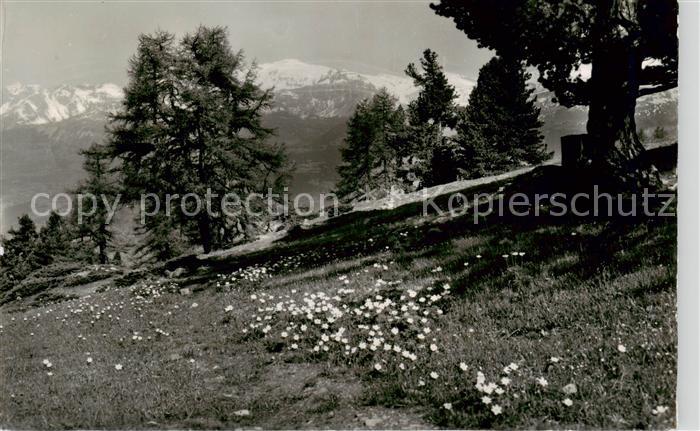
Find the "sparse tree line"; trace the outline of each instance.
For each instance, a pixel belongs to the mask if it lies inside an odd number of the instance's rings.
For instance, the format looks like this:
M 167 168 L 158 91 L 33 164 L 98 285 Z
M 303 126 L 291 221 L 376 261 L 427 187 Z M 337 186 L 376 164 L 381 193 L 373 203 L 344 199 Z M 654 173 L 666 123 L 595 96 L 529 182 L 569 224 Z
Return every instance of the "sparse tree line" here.
M 430 6 L 437 14 L 452 19 L 457 27 L 481 46 L 495 51 L 496 56 L 483 66 L 466 107 L 457 106 L 455 89 L 449 83 L 434 51 L 426 50 L 418 66 L 410 63 L 405 71 L 419 89 L 418 97 L 404 107 L 385 90 L 359 103 L 348 122 L 336 193 L 347 200 L 360 199 L 364 193 L 404 190 L 498 173 L 521 166 L 540 163 L 548 157 L 539 129 L 541 125 L 525 67 L 536 67 L 540 84 L 554 92 L 557 102 L 564 106 L 589 106 L 588 135 L 592 143 L 589 169 L 624 188 L 637 190 L 655 183 L 654 170 L 642 156 L 644 151 L 634 118 L 636 98 L 677 86 L 677 1 L 532 1 L 486 2 L 478 0 L 443 0 Z M 110 118 L 106 142 L 83 151 L 86 178 L 73 192 L 124 196 L 120 204 L 127 205 L 146 193 L 160 197 L 188 192 L 203 196 L 208 189 L 221 196 L 232 191 L 242 195 L 282 189 L 291 172 L 283 145 L 274 141 L 274 131 L 262 126 L 262 114 L 271 106 L 272 92 L 258 87 L 254 67 L 247 68 L 242 52 L 233 52 L 222 27 L 201 27 L 179 40 L 165 31 L 139 37 L 138 50 L 129 63 L 129 79 L 121 109 Z M 0 291 L 6 290 L 39 267 L 64 259 L 106 263 L 111 236 L 105 200 L 92 201 L 89 216 L 79 224 L 74 213 L 64 218 L 54 213 L 39 231 L 27 215 L 2 239 L 3 253 L 0 257 Z M 239 217 L 223 216 L 219 208 L 209 208 L 194 217 L 157 215 L 140 227 L 145 237 L 142 251 L 152 259 L 165 260 L 196 244 L 206 252 L 253 238 L 257 226 L 269 224 L 242 210 Z M 592 65 L 591 79 L 584 80 L 573 72 L 585 64 Z M 657 128 L 652 137 L 662 139 L 666 132 Z M 644 60 L 656 60 L 645 67 Z
M 231 50 L 224 27 L 203 27 L 177 41 L 171 33 L 159 31 L 153 34 L 140 36 L 136 54 L 130 59 L 128 71 L 129 79 L 121 109 L 110 116 L 106 142 L 97 144 L 82 152 L 87 177 L 72 193 L 98 196 L 96 201 L 86 200 L 85 215 L 79 224 L 75 213 L 64 218 L 52 212 L 47 225 L 38 231 L 29 216 L 20 217 L 18 228 L 10 230 L 3 240 L 3 254 L 0 258 L 0 290 L 5 290 L 41 266 L 56 261 L 67 260 L 103 263 L 108 261 L 108 248 L 112 234 L 108 224 L 108 208 L 104 199 L 119 194 L 121 206 L 136 203 L 144 195 L 158 196 L 161 201 L 189 193 L 205 196 L 206 192 L 222 195 L 234 192 L 242 196 L 282 190 L 288 178 L 290 169 L 283 145 L 274 141 L 274 131 L 261 125 L 262 115 L 271 106 L 272 90 L 263 90 L 256 83 L 255 65 L 248 66 L 241 51 Z M 146 224 L 137 227 L 143 234 L 142 257 L 163 260 L 176 256 L 195 244 L 207 252 L 250 239 L 258 228 L 270 221 L 244 211 L 222 213 L 221 208 L 203 208 L 194 218 L 177 212 L 149 217 Z
M 3 283 L 7 287 L 42 266 L 59 260 L 108 263 L 111 234 L 108 205 L 118 194 L 120 206 L 137 202 L 142 195 L 154 195 L 164 202 L 167 195 L 204 194 L 207 190 L 218 195 L 234 192 L 241 195 L 282 189 L 290 173 L 283 145 L 273 142 L 273 130 L 261 126 L 262 115 L 271 105 L 272 91 L 258 88 L 254 68 L 247 69 L 242 52 L 232 52 L 223 28 L 201 28 L 177 41 L 171 33 L 163 32 L 140 36 L 137 52 L 129 61 L 129 79 L 121 109 L 110 117 L 106 142 L 93 145 L 82 153 L 87 177 L 71 193 L 90 194 L 101 198 L 86 201 L 80 221 L 75 213 L 63 218 L 54 212 L 39 231 L 29 217 L 25 215 L 3 241 L 4 254 L 0 259 Z M 351 198 L 356 191 L 416 187 L 499 172 L 524 163 L 538 163 L 547 157 L 539 131 L 538 111 L 525 84 L 528 77 L 518 62 L 494 58 L 483 70 L 466 109 L 455 104 L 456 94 L 432 50 L 426 50 L 419 65 L 409 64 L 406 71 L 420 90 L 416 99 L 403 108 L 386 89 L 359 103 L 348 123 L 337 194 Z M 266 220 L 255 219 L 249 212 L 240 211 L 240 217 L 224 216 L 220 208 L 206 208 L 192 217 L 175 212 L 167 216 L 157 212 L 136 228 L 144 235 L 140 251 L 154 260 L 166 260 L 197 244 L 206 252 L 251 239 Z
M 435 52 L 426 49 L 418 66 L 409 63 L 405 71 L 419 89 L 418 97 L 405 107 L 398 104 L 396 98 L 384 90 L 359 104 L 349 121 L 345 145 L 342 149 L 342 163 L 338 170 L 341 178 L 337 186 L 338 194 L 348 200 L 369 198 L 388 193 L 393 189 L 406 190 L 500 173 L 520 166 L 538 164 L 550 157 L 540 132 L 539 110 L 527 82 L 530 76 L 524 69 L 521 61 L 513 58 L 495 57 L 481 68 L 477 84 L 471 93 L 467 107 L 456 106 L 456 89 L 450 85 Z
M 0 292 L 8 290 L 34 271 L 50 264 L 62 262 L 80 262 L 105 264 L 109 261 L 107 250 L 112 234 L 108 225 L 107 208 L 102 200 L 87 201 L 80 223 L 76 212 L 63 216 L 52 210 L 45 225 L 39 229 L 31 218 L 25 214 L 18 219 L 18 226 L 9 230 L 8 235 L 2 238 L 3 253 L 0 257 Z M 81 152 L 84 158 L 83 168 L 88 176 L 72 192 L 76 194 L 82 193 L 108 197 L 114 195 L 118 189 L 109 166 L 108 156 L 100 146 L 95 145 Z M 122 263 L 121 253 L 117 250 L 112 254 L 111 263 L 118 264 Z

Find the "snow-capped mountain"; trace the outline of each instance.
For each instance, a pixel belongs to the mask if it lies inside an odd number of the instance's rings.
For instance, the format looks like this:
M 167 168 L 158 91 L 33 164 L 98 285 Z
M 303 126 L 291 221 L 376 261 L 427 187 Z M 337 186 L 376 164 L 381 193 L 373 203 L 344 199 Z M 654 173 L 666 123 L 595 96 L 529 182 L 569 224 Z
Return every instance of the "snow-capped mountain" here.
M 325 118 L 349 116 L 359 100 L 372 95 L 384 87 L 404 105 L 414 98 L 418 91 L 411 79 L 405 76 L 386 74 L 371 75 L 306 63 L 292 59 L 258 65 L 258 81 L 262 88 L 274 88 L 275 101 L 273 111 L 289 113 L 304 118 L 314 117 Z M 65 85 L 53 88 L 45 88 L 35 85 L 24 85 L 17 83 L 3 89 L 0 115 L 6 127 L 53 123 L 76 117 L 104 118 L 106 113 L 113 111 L 118 105 L 123 96 L 122 88 L 114 84 L 69 86 Z M 475 83 L 459 75 L 448 73 L 448 78 L 458 93 L 458 103 L 464 104 Z
M 80 151 L 94 142 L 104 142 L 107 113 L 117 109 L 123 97 L 123 89 L 113 84 L 48 87 L 14 84 L 2 89 L 0 108 L 2 131 L 0 182 L 0 234 L 20 215 L 29 211 L 29 203 L 33 194 L 41 192 L 55 194 L 75 186 L 84 175 Z M 274 108 L 263 118 L 264 124 L 277 132 L 275 139 L 285 143 L 291 161 L 297 166 L 289 189 L 293 192 L 321 193 L 330 190 L 337 179 L 335 168 L 340 162 L 340 147 L 345 136 L 347 119 L 361 99 L 371 96 L 385 86 L 403 105 L 416 97 L 418 92 L 410 78 L 391 74 L 364 74 L 291 60 L 284 60 L 258 65 L 258 81 L 263 88 L 274 88 Z M 586 107 L 566 109 L 552 102 L 552 93 L 538 87 L 536 91 L 537 103 L 541 108 L 542 130 L 549 149 L 558 152 L 561 135 L 584 133 L 587 116 Z M 636 124 L 649 137 L 657 127 L 664 127 L 670 140 L 675 139 L 677 116 L 677 89 L 638 99 Z M 457 90 L 459 104 L 464 105 L 475 83 L 457 74 L 447 73 L 449 81 Z
M 418 90 L 407 76 L 387 74 L 364 74 L 351 71 L 306 63 L 292 58 L 259 65 L 257 71 L 258 81 L 262 88 L 274 88 L 274 102 L 272 111 L 303 118 L 342 118 L 350 115 L 359 101 L 374 94 L 382 88 L 386 89 L 405 105 L 417 96 Z M 2 89 L 2 103 L 0 107 L 0 116 L 6 129 L 21 125 L 38 125 L 58 122 L 73 118 L 93 119 L 97 121 L 105 121 L 107 113 L 116 109 L 123 97 L 123 90 L 116 84 L 62 86 L 51 88 L 16 83 Z M 667 116 L 677 102 L 677 89 L 639 98 L 637 111 L 642 123 L 648 117 Z M 564 116 L 574 118 L 578 125 L 585 123 L 586 109 L 581 107 L 566 110 L 552 101 L 552 93 L 535 84 L 538 103 L 542 110 L 543 120 Z M 447 78 L 457 91 L 459 105 L 466 105 L 470 92 L 476 83 L 460 75 L 447 72 Z
M 46 124 L 77 117 L 92 117 L 101 116 L 117 107 L 123 96 L 122 88 L 114 84 L 105 84 L 97 86 L 89 85 L 70 86 L 64 85 L 54 88 L 43 88 L 37 85 L 23 85 L 18 82 L 3 89 L 2 105 L 0 107 L 0 116 L 6 125 L 21 124 Z
M 419 92 L 410 77 L 387 74 L 365 74 L 318 65 L 313 65 L 292 59 L 288 59 L 260 65 L 258 69 L 258 80 L 263 88 L 274 88 L 275 100 L 274 110 L 287 112 L 303 117 L 343 117 L 351 114 L 359 100 L 374 94 L 381 88 L 385 88 L 398 99 L 399 103 L 405 105 L 416 97 Z M 466 105 L 469 94 L 474 86 L 474 82 L 458 74 L 446 73 L 449 81 L 455 88 L 458 96 L 457 104 Z

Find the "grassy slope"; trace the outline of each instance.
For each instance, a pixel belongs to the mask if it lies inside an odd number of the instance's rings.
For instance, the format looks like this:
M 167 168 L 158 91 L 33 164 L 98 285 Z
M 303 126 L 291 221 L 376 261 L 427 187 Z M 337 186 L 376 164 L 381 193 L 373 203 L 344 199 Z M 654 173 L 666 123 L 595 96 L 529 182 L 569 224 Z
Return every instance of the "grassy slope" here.
M 208 263 L 185 280 L 150 280 L 55 305 L 0 315 L 1 374 L 0 425 L 13 428 L 272 427 L 506 427 L 666 428 L 673 426 L 675 395 L 675 219 L 638 220 L 491 219 L 474 226 L 469 215 L 462 218 L 415 217 L 421 205 L 411 205 L 391 211 L 352 214 L 291 238 L 272 249 Z M 480 372 L 499 389 L 474 387 Z M 190 296 L 177 293 L 184 284 L 195 292 Z M 561 392 L 570 383 L 576 384 L 576 393 Z M 373 339 L 380 340 L 376 352 L 369 348 Z M 670 407 L 664 414 L 654 410 L 658 405 Z M 491 409 L 496 404 L 503 410 L 496 416 Z M 541 376 L 548 386 L 536 383 Z

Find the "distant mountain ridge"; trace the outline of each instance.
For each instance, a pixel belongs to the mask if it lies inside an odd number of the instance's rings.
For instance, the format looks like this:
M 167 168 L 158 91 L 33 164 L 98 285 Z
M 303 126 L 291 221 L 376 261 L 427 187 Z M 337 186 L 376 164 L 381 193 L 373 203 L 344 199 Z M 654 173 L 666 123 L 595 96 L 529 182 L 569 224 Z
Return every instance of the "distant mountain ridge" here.
M 37 85 L 24 85 L 16 83 L 3 88 L 2 104 L 0 108 L 0 115 L 6 127 L 18 125 L 34 125 L 52 123 L 78 117 L 89 117 L 93 118 L 102 117 L 108 112 L 117 108 L 123 97 L 123 90 L 115 84 L 89 85 L 80 85 L 76 86 L 64 85 L 53 88 L 44 88 Z
M 365 74 L 317 65 L 312 65 L 293 59 L 288 59 L 260 65 L 258 71 L 258 81 L 263 88 L 274 88 L 275 98 L 275 111 L 282 111 L 295 114 L 303 118 L 312 117 L 328 118 L 335 117 L 346 117 L 352 114 L 357 103 L 361 99 L 372 96 L 381 88 L 385 88 L 398 99 L 399 103 L 405 105 L 418 96 L 418 90 L 410 77 L 387 74 Z M 458 74 L 446 72 L 449 81 L 455 88 L 457 95 L 457 104 L 466 106 L 469 94 L 476 83 Z
M 92 143 L 104 141 L 107 114 L 118 109 L 123 97 L 123 89 L 114 84 L 62 86 L 46 88 L 35 85 L 13 84 L 1 89 L 0 120 L 2 124 L 0 212 L 0 233 L 6 231 L 19 214 L 28 212 L 31 197 L 39 191 L 54 194 L 73 187 L 83 176 L 82 159 L 78 152 Z M 288 59 L 258 65 L 258 82 L 264 88 L 274 88 L 274 107 L 263 119 L 265 125 L 278 131 L 275 140 L 285 143 L 291 160 L 297 166 L 290 187 L 292 193 L 300 192 L 317 193 L 331 190 L 337 179 L 336 167 L 340 162 L 340 149 L 346 132 L 346 122 L 360 100 L 371 96 L 384 87 L 404 105 L 417 96 L 418 90 L 409 77 L 389 74 L 365 74 Z M 536 86 L 537 105 L 541 108 L 542 130 L 547 146 L 558 156 L 560 136 L 573 133 L 585 133 L 587 107 L 566 109 L 551 101 L 554 94 Z M 674 90 L 639 98 L 637 109 L 637 125 L 648 137 L 656 127 L 663 127 L 668 133 L 668 140 L 675 140 L 678 90 Z M 446 73 L 450 83 L 455 86 L 458 96 L 457 103 L 465 106 L 475 82 L 456 74 Z
M 359 100 L 371 96 L 384 87 L 404 105 L 417 96 L 418 91 L 410 77 L 386 74 L 369 75 L 323 66 L 309 64 L 293 59 L 258 65 L 258 82 L 263 89 L 273 89 L 275 98 L 272 112 L 286 112 L 303 118 L 316 117 L 322 118 L 345 117 L 351 114 Z M 116 84 L 84 85 L 63 85 L 52 88 L 16 83 L 3 88 L 0 116 L 6 128 L 22 125 L 37 125 L 57 122 L 76 117 L 104 120 L 106 114 L 118 108 L 123 96 L 123 89 Z M 459 104 L 465 105 L 469 94 L 475 83 L 457 74 L 448 73 L 448 78 L 457 91 Z

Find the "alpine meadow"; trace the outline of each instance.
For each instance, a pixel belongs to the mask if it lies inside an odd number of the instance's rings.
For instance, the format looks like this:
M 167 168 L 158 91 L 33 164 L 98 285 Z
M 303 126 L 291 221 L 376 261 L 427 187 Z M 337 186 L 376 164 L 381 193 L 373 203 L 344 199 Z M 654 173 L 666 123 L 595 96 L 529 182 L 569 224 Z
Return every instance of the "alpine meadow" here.
M 678 2 L 674 0 L 508 0 L 439 0 L 432 3 L 396 2 L 160 2 L 10 3 L 3 5 L 4 21 L 0 211 L 0 429 L 676 429 L 677 323 Z

